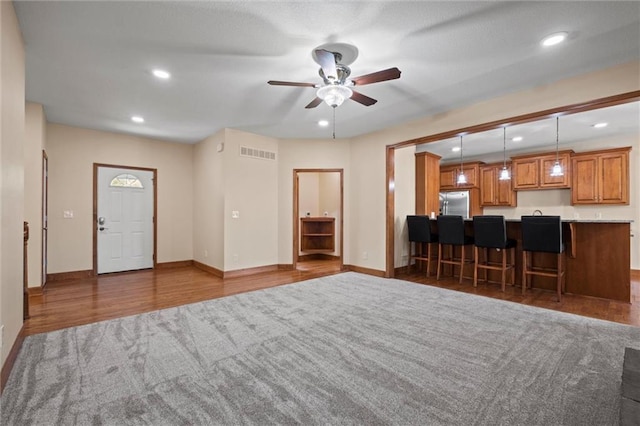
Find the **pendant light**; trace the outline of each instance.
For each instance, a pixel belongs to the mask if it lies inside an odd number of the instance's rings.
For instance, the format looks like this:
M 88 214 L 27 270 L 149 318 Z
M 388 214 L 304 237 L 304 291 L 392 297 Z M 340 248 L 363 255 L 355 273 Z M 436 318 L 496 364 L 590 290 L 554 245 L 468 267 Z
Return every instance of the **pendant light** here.
M 503 167 L 500 174 L 499 179 L 500 180 L 510 180 L 510 174 L 508 168 L 507 170 L 506 161 L 506 125 L 503 129 Z
M 458 185 L 462 185 L 467 183 L 467 181 L 463 168 L 463 159 L 462 138 L 462 134 L 460 137 L 460 171 L 458 175 L 457 182 Z
M 550 176 L 555 177 L 560 177 L 564 175 L 564 173 L 559 161 L 559 115 L 556 118 L 556 160 L 553 166 L 551 171 Z

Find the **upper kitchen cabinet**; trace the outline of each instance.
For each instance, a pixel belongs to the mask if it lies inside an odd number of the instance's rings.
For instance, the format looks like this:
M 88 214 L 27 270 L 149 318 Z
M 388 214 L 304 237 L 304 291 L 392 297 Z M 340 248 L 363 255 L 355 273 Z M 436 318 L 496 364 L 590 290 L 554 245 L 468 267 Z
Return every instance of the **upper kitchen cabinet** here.
M 470 163 L 443 165 L 440 166 L 440 189 L 445 190 L 457 189 L 478 188 L 479 186 L 479 169 L 483 162 L 468 162 Z M 461 171 L 464 172 L 466 179 L 466 184 L 457 184 L 458 177 Z
M 415 198 L 415 214 L 420 215 L 428 215 L 432 212 L 439 212 L 440 167 L 439 162 L 442 157 L 426 152 L 415 153 L 415 169 L 416 173 Z
M 514 190 L 533 190 L 548 189 L 571 188 L 571 159 L 572 150 L 566 150 L 558 153 L 538 154 L 533 154 L 518 156 L 512 156 L 512 177 Z M 563 176 L 551 176 L 551 171 L 556 161 L 556 157 L 559 162 L 564 172 Z
M 516 206 L 517 194 L 512 187 L 512 179 L 500 180 L 500 175 L 503 168 L 503 163 L 481 166 L 480 169 L 480 202 L 481 206 Z M 507 169 L 511 172 L 511 164 L 507 162 Z
M 572 156 L 572 204 L 629 204 L 629 152 L 632 147 L 626 147 L 599 151 L 576 154 Z

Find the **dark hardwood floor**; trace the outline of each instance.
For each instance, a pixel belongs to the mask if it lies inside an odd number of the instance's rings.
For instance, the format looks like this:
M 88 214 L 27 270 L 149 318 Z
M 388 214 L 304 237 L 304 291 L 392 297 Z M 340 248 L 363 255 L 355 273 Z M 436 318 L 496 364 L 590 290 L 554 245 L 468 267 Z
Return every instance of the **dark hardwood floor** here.
M 194 267 L 149 270 L 105 275 L 94 278 L 52 283 L 48 284 L 43 294 L 29 297 L 31 318 L 25 322 L 24 329 L 27 335 L 51 331 L 74 326 L 162 309 L 295 282 L 341 272 L 339 261 L 315 260 L 298 263 L 298 270 L 281 270 L 225 279 L 221 279 Z M 554 292 L 534 289 L 522 296 L 519 288 L 507 286 L 506 292 L 502 293 L 498 283 L 480 283 L 475 290 L 470 281 L 465 279 L 462 284 L 448 277 L 436 282 L 435 277 L 426 278 L 424 272 L 415 271 L 410 273 L 401 273 L 396 278 L 424 285 L 430 285 L 468 293 L 597 318 L 640 327 L 640 281 L 636 274 L 632 281 L 632 304 L 580 296 L 565 295 L 561 303 L 554 302 Z

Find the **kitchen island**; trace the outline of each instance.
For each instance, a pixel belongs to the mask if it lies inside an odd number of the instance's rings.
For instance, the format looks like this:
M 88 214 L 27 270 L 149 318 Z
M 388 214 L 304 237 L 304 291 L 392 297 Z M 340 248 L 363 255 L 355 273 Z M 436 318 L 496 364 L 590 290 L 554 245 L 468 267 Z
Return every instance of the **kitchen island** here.
M 631 220 L 563 220 L 563 234 L 566 256 L 565 293 L 589 296 L 627 302 L 631 302 L 630 283 Z M 516 269 L 516 285 L 521 286 L 522 262 L 522 236 L 520 219 L 506 219 L 507 237 L 517 240 Z M 555 267 L 556 258 L 554 253 L 533 253 L 533 261 L 536 266 Z M 541 288 L 555 291 L 555 278 L 533 276 L 531 280 L 533 288 Z M 469 219 L 465 221 L 466 235 L 473 235 L 473 221 Z M 500 282 L 499 272 L 489 270 L 489 281 Z M 499 256 L 495 250 L 490 250 L 490 260 L 497 261 Z M 472 279 L 472 269 L 467 266 L 465 277 Z M 437 232 L 437 221 L 431 220 L 432 232 Z M 466 255 L 471 258 L 472 254 Z

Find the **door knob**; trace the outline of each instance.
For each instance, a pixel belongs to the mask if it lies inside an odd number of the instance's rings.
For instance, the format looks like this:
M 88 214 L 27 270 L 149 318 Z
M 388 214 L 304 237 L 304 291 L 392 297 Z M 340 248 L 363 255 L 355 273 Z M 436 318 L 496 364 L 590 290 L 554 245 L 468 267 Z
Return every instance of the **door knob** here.
M 98 219 L 98 223 L 99 225 L 103 225 L 107 222 L 106 221 L 105 217 L 99 217 Z

